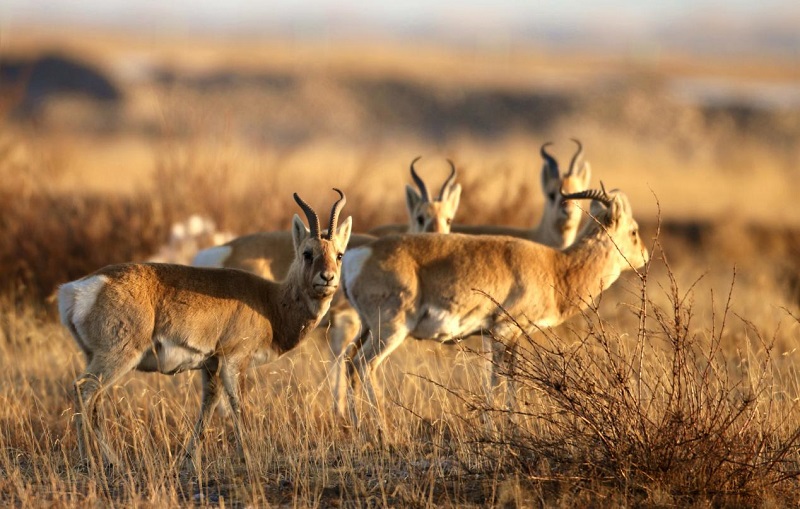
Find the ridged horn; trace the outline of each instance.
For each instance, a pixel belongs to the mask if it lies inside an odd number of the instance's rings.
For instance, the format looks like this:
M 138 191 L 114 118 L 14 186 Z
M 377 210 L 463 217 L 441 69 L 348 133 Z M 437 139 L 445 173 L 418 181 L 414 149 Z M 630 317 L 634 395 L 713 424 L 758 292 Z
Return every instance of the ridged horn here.
M 445 191 L 451 186 L 455 178 L 456 174 L 456 169 L 454 163 L 450 159 L 446 159 L 450 166 L 451 171 L 449 176 L 443 184 L 439 194 L 439 201 L 443 201 Z
M 569 169 L 567 173 L 567 177 L 573 175 L 575 171 L 579 161 L 583 153 L 583 147 L 580 141 L 574 138 L 571 138 L 572 141 L 576 143 L 578 148 L 576 152 L 573 156 L 571 160 Z
M 415 170 L 414 165 L 423 156 L 418 156 L 411 162 L 410 169 L 411 174 L 414 181 L 418 187 L 420 191 L 422 197 L 424 202 L 430 202 L 430 199 L 426 185 L 418 175 Z
M 558 166 L 558 162 L 546 151 L 546 148 L 552 144 L 552 142 L 546 142 L 541 146 L 540 151 L 541 157 L 546 161 L 550 174 L 552 178 L 556 179 L 560 178 L 560 171 Z
M 346 198 L 343 192 L 337 188 L 333 188 L 334 191 L 338 193 L 340 197 L 334 204 L 332 208 L 329 227 L 328 231 L 327 240 L 332 240 L 336 230 L 338 223 L 338 217 L 340 213 L 346 202 Z
M 305 202 L 301 199 L 297 193 L 294 193 L 294 199 L 306 215 L 310 230 L 310 234 L 312 238 L 320 239 L 320 224 L 319 219 L 315 211 Z
M 561 191 L 561 196 L 562 200 L 569 200 L 588 199 L 598 201 L 609 207 L 613 204 L 613 198 L 608 195 L 601 181 L 601 190 L 593 189 L 567 194 L 563 193 L 563 188 Z

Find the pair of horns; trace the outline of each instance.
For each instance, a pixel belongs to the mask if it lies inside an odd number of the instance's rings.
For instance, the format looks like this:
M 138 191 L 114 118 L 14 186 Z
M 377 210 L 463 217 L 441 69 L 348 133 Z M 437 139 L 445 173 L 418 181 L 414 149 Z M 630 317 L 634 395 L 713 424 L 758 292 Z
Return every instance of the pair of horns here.
M 321 238 L 320 222 L 317 213 L 305 202 L 299 197 L 297 193 L 294 193 L 294 198 L 297 203 L 305 213 L 309 224 L 311 237 L 319 239 Z M 333 205 L 330 218 L 330 223 L 326 240 L 332 240 L 337 226 L 339 215 L 346 202 L 346 198 L 343 192 L 339 189 L 333 188 L 333 190 L 339 194 L 340 198 Z
M 430 197 L 426 185 L 418 175 L 415 170 L 414 165 L 423 156 L 418 156 L 411 162 L 410 171 L 413 179 L 420 191 L 422 197 L 425 202 L 431 202 Z M 454 163 L 449 159 L 447 159 L 451 169 L 450 175 L 444 183 L 438 196 L 438 200 L 441 201 L 447 188 L 451 187 L 456 175 L 456 169 Z
M 543 144 L 540 150 L 541 157 L 546 161 L 549 170 L 553 178 L 560 178 L 560 172 L 557 161 L 547 152 L 546 148 L 554 143 L 548 142 Z M 579 140 L 572 138 L 570 140 L 577 144 L 577 150 L 571 160 L 569 169 L 566 176 L 570 176 L 574 174 L 579 160 L 583 153 L 583 147 Z
M 609 196 L 605 189 L 604 184 L 600 181 L 601 190 L 593 189 L 567 194 L 565 194 L 561 188 L 560 192 L 562 201 L 571 199 L 575 200 L 582 199 L 589 199 L 602 203 L 607 207 L 611 207 L 614 200 L 613 197 Z

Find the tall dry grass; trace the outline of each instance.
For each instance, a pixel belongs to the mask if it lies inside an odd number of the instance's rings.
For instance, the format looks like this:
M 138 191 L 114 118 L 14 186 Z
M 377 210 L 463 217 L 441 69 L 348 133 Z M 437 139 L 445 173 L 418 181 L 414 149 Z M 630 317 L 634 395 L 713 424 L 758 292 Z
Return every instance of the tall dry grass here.
M 420 135 L 407 115 L 424 113 L 416 101 L 464 120 L 460 108 L 469 104 L 532 105 L 516 93 L 530 82 L 506 82 L 512 68 L 490 76 L 473 67 L 454 77 L 440 77 L 439 68 L 453 59 L 436 54 L 427 69 L 405 65 L 388 79 L 379 68 L 365 80 L 336 81 L 353 69 L 330 73 L 323 65 L 306 75 L 284 62 L 294 85 L 267 97 L 256 89 L 202 93 L 183 85 L 133 93 L 132 121 L 107 134 L 80 130 L 80 115 L 61 125 L 72 107 L 47 113 L 41 124 L 2 123 L 0 135 L 0 402 L 0 505 L 28 507 L 140 506 L 558 506 L 792 506 L 798 503 L 797 337 L 800 333 L 800 238 L 795 217 L 787 217 L 797 171 L 795 116 L 788 115 L 776 125 L 765 117 L 671 109 L 647 97 L 663 93 L 647 76 L 622 94 L 580 96 L 574 101 L 593 110 L 582 117 L 579 107 L 540 128 L 523 119 L 490 137 L 446 128 L 454 119 L 435 120 Z M 358 231 L 386 222 L 404 221 L 402 185 L 408 181 L 408 161 L 423 153 L 420 169 L 434 188 L 445 178 L 444 156 L 456 160 L 464 190 L 458 219 L 471 223 L 535 224 L 540 211 L 538 145 L 551 138 L 562 162 L 570 157 L 560 140 L 581 137 L 597 179 L 630 194 L 645 238 L 656 237 L 658 200 L 664 212 L 657 254 L 645 281 L 625 275 L 586 313 L 553 330 L 535 334 L 520 350 L 514 373 L 520 412 L 494 407 L 491 433 L 480 420 L 482 364 L 474 338 L 457 347 L 407 340 L 381 368 L 391 428 L 381 444 L 369 434 L 341 431 L 332 419 L 325 330 L 283 359 L 250 372 L 244 390 L 248 463 L 237 459 L 228 422 L 217 417 L 203 445 L 199 479 L 188 482 L 178 476 L 179 459 L 200 404 L 196 376 L 129 375 L 111 389 L 102 406 L 103 426 L 124 460 L 118 470 L 87 473 L 78 469 L 70 385 L 85 363 L 68 334 L 56 321 L 51 295 L 56 286 L 107 264 L 148 258 L 168 239 L 171 225 L 195 213 L 210 216 L 222 230 L 244 233 L 289 227 L 295 190 L 313 205 L 327 203 L 330 186 L 343 187 Z M 354 110 L 337 126 L 335 115 L 310 128 L 301 119 L 345 111 L 354 99 L 348 85 L 368 96 L 376 111 Z M 270 119 L 282 128 L 258 135 L 262 113 L 283 104 Z M 299 127 L 312 134 L 280 144 L 270 137 Z M 391 108 L 396 91 L 414 108 L 405 114 Z M 145 113 L 154 102 L 160 107 L 158 123 Z M 480 121 L 492 108 L 474 113 Z
M 761 335 L 766 323 L 754 324 L 732 312 L 737 281 L 709 298 L 681 285 L 666 267 L 668 277 L 662 281 L 651 272 L 644 281 L 631 278 L 621 283 L 633 293 L 621 301 L 634 325 L 628 325 L 600 303 L 558 330 L 539 332 L 520 345 L 513 371 L 504 373 L 515 381 L 518 411 L 485 406 L 481 386 L 482 366 L 475 342 L 450 347 L 411 341 L 402 347 L 381 372 L 387 392 L 389 431 L 381 442 L 370 428 L 354 434 L 339 429 L 330 412 L 325 333 L 320 331 L 288 357 L 249 372 L 244 397 L 247 462 L 238 459 L 229 422 L 217 417 L 201 448 L 202 461 L 198 478 L 187 482 L 179 476 L 183 449 L 199 407 L 199 383 L 193 373 L 173 377 L 133 373 L 110 389 L 101 407 L 102 424 L 123 462 L 115 470 L 87 473 L 79 468 L 69 386 L 85 362 L 64 328 L 32 311 L 4 312 L 6 336 L 0 344 L 0 423 L 0 502 L 21 507 L 108 505 L 153 507 L 199 505 L 401 506 L 572 505 L 578 504 L 662 506 L 789 506 L 797 503 L 800 426 L 797 400 L 799 378 L 793 363 L 782 362 L 773 337 Z M 713 311 L 709 321 L 696 316 L 707 304 Z M 786 317 L 796 332 L 800 323 L 787 309 Z M 493 418 L 488 429 L 479 415 L 486 410 Z
M 754 505 L 759 500 L 776 507 L 796 503 L 798 397 L 795 344 L 798 332 L 797 231 L 742 222 L 668 222 L 658 236 L 671 266 L 655 261 L 645 284 L 623 277 L 591 311 L 550 332 L 539 333 L 520 351 L 514 374 L 522 411 L 512 417 L 502 408 L 493 408 L 495 431 L 489 435 L 479 418 L 482 366 L 474 339 L 457 348 L 409 340 L 382 368 L 392 430 L 381 444 L 370 433 L 344 434 L 330 416 L 325 330 L 281 361 L 252 371 L 246 384 L 248 463 L 238 460 L 227 423 L 217 418 L 203 446 L 200 478 L 188 483 L 178 476 L 179 459 L 200 403 L 195 376 L 131 375 L 111 390 L 102 408 L 104 427 L 124 459 L 119 470 L 89 474 L 78 470 L 70 386 L 84 362 L 67 333 L 56 323 L 48 297 L 56 285 L 110 263 L 148 257 L 166 240 L 171 223 L 197 212 L 213 217 L 225 230 L 252 231 L 287 224 L 293 211 L 277 198 L 294 190 L 287 161 L 276 158 L 266 187 L 242 178 L 226 161 L 178 144 L 157 150 L 153 186 L 130 194 L 65 193 L 48 184 L 62 172 L 57 158 L 3 158 L 4 192 L 2 265 L 3 285 L 0 344 L 3 406 L 0 410 L 0 502 L 21 506 L 148 506 L 292 504 L 306 506 L 357 505 L 463 506 L 600 503 L 604 505 Z M 466 176 L 462 214 L 475 223 L 476 218 L 521 225 L 535 222 L 536 185 L 525 182 L 502 206 L 487 210 L 484 179 Z M 367 226 L 403 216 L 373 202 L 370 183 L 350 181 L 348 213 Z M 23 137 L 10 140 L 10 154 L 32 141 Z M 645 238 L 656 234 L 656 224 L 642 221 Z M 309 200 L 324 199 L 323 189 L 311 186 Z M 369 151 L 358 164 L 369 166 Z
M 639 328 L 618 329 L 617 324 L 604 318 L 597 303 L 583 314 L 580 325 L 570 325 L 564 333 L 543 330 L 518 348 L 513 365 L 496 366 L 516 389 L 518 407 L 488 406 L 479 399 L 472 399 L 475 410 L 494 414 L 498 427 L 479 435 L 473 446 L 520 474 L 521 478 L 534 479 L 532 491 L 539 492 L 547 485 L 582 487 L 577 498 L 603 499 L 612 504 L 655 506 L 723 506 L 792 505 L 797 503 L 797 479 L 800 472 L 798 413 L 798 379 L 795 367 L 780 362 L 774 337 L 764 337 L 756 325 L 731 311 L 735 278 L 726 294 L 710 295 L 711 320 L 696 326 L 696 288 L 682 288 L 667 265 L 665 287 L 666 300 L 652 298 L 648 285 L 662 284 L 649 278 L 649 270 L 642 273 L 640 300 L 628 303 Z M 733 350 L 727 344 L 743 335 L 750 336 L 750 343 Z M 789 321 L 798 326 L 798 317 L 784 309 Z M 469 402 L 463 392 L 453 392 Z

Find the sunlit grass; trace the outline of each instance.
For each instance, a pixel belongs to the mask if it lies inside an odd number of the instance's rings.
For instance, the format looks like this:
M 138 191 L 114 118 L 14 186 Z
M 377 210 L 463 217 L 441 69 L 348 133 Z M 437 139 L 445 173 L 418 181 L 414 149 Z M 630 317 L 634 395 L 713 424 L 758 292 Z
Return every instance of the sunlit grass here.
M 737 505 L 790 506 L 797 503 L 798 355 L 800 288 L 796 203 L 797 156 L 791 149 L 792 115 L 776 119 L 782 142 L 746 134 L 688 111 L 664 113 L 639 90 L 623 101 L 600 95 L 582 102 L 600 110 L 611 104 L 627 110 L 570 115 L 540 131 L 516 128 L 486 136 L 454 131 L 436 139 L 410 127 L 384 126 L 360 108 L 341 78 L 393 79 L 451 99 L 476 90 L 519 90 L 539 82 L 538 71 L 573 87 L 610 69 L 628 69 L 629 62 L 529 54 L 498 62 L 481 55 L 459 68 L 464 56 L 433 49 L 421 55 L 395 50 L 371 50 L 362 59 L 354 47 L 322 53 L 275 43 L 226 61 L 241 70 L 279 69 L 299 80 L 284 96 L 268 97 L 258 90 L 204 94 L 186 89 L 133 84 L 120 129 L 105 133 L 76 129 L 88 116 L 79 101 L 48 110 L 40 124 L 7 121 L 0 128 L 0 338 L 0 505 L 25 507 L 188 506 L 414 506 Z M 631 200 L 646 243 L 656 234 L 659 205 L 663 224 L 645 290 L 634 274 L 623 275 L 592 310 L 545 334 L 536 334 L 523 352 L 519 399 L 525 412 L 511 428 L 504 408 L 493 409 L 493 428 L 481 423 L 483 361 L 478 357 L 479 337 L 452 346 L 408 339 L 380 368 L 390 428 L 381 443 L 368 422 L 362 431 L 342 429 L 332 416 L 328 351 L 324 330 L 279 361 L 248 371 L 243 393 L 248 462 L 237 457 L 229 421 L 215 416 L 201 449 L 202 462 L 197 480 L 180 477 L 180 459 L 199 407 L 199 377 L 131 373 L 108 391 L 102 405 L 104 429 L 124 460 L 118 470 L 87 473 L 78 467 L 71 386 L 85 359 L 57 319 L 51 294 L 58 285 L 110 263 L 147 259 L 167 240 L 172 224 L 196 213 L 212 218 L 220 229 L 240 233 L 287 228 L 296 209 L 290 195 L 296 191 L 316 208 L 329 201 L 330 187 L 344 188 L 357 232 L 385 222 L 405 222 L 403 191 L 411 159 L 422 154 L 418 169 L 434 188 L 447 176 L 446 157 L 455 160 L 464 189 L 457 222 L 533 226 L 541 213 L 539 145 L 549 140 L 563 167 L 572 155 L 570 137 L 580 137 L 593 170 L 593 181 L 624 190 Z M 782 76 L 772 64 L 720 62 L 708 72 L 745 78 L 769 70 L 770 79 L 793 79 L 791 68 Z M 202 70 L 216 66 L 214 48 L 205 45 L 192 53 L 178 42 L 164 51 L 186 56 L 175 68 Z M 308 131 L 309 137 L 286 142 L 258 130 L 273 123 Z M 109 65 L 122 46 L 111 43 L 86 55 Z M 698 72 L 691 62 L 667 61 L 661 68 L 677 75 Z M 548 385 L 557 374 L 578 392 L 548 393 Z M 592 398 L 604 398 L 620 412 L 613 415 L 597 411 Z M 724 428 L 714 416 L 729 416 L 744 410 Z M 243 47 L 231 42 L 220 55 L 235 53 Z M 625 391 L 643 388 L 632 400 Z

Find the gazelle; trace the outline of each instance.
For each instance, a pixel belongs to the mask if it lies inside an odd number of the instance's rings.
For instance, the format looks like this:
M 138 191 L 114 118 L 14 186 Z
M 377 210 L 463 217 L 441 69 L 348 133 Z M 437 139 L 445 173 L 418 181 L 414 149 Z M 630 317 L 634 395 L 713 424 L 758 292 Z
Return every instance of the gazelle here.
M 581 210 L 573 200 L 562 199 L 561 192 L 569 194 L 583 191 L 588 188 L 591 176 L 591 169 L 588 162 L 582 160 L 583 150 L 582 144 L 576 139 L 572 139 L 577 145 L 577 149 L 571 160 L 568 172 L 562 175 L 558 163 L 546 150 L 552 143 L 544 143 L 539 151 L 544 161 L 541 173 L 541 184 L 545 199 L 544 210 L 539 225 L 532 229 L 524 229 L 494 225 L 453 225 L 451 231 L 455 233 L 464 233 L 474 235 L 504 235 L 526 239 L 557 248 L 564 248 L 572 244 L 577 234 L 582 216 Z
M 237 268 L 249 271 L 268 279 L 281 280 L 285 276 L 294 256 L 291 233 L 286 231 L 273 231 L 256 233 L 236 238 L 222 245 L 202 250 L 195 257 L 191 265 L 205 267 L 218 267 Z M 449 161 L 451 168 L 450 175 L 443 185 L 437 200 L 431 200 L 426 186 L 415 170 L 415 164 L 421 157 L 417 157 L 411 162 L 410 169 L 412 178 L 419 188 L 419 193 L 410 186 L 406 186 L 406 202 L 409 214 L 409 225 L 391 225 L 377 228 L 368 234 L 354 234 L 350 240 L 350 247 L 361 245 L 374 240 L 373 232 L 386 228 L 381 234 L 396 233 L 447 232 L 460 200 L 461 186 L 454 182 L 456 174 L 455 166 Z
M 641 268 L 648 260 L 648 252 L 641 240 L 627 197 L 623 193 L 592 190 L 564 195 L 569 200 L 593 199 L 590 212 L 594 219 L 586 224 L 575 243 L 563 251 L 522 239 L 501 236 L 474 236 L 455 234 L 444 236 L 396 236 L 380 238 L 370 244 L 349 250 L 345 254 L 342 276 L 344 291 L 361 319 L 363 332 L 355 344 L 358 349 L 349 356 L 354 362 L 348 367 L 352 390 L 360 379 L 371 402 L 381 413 L 373 378 L 376 368 L 408 337 L 445 341 L 457 340 L 475 333 L 484 332 L 484 352 L 492 351 L 493 367 L 505 357 L 505 345 L 491 341 L 490 337 L 505 337 L 512 352 L 517 340 L 508 316 L 513 316 L 528 328 L 552 327 L 561 323 L 584 307 L 617 279 L 624 270 Z M 492 368 L 487 385 L 490 395 L 497 383 L 496 371 Z M 497 301 L 497 306 L 486 295 Z
M 428 189 L 424 182 L 415 171 L 414 165 L 422 156 L 418 156 L 411 162 L 410 169 L 412 177 L 418 188 L 419 192 L 409 185 L 406 186 L 406 203 L 409 219 L 409 225 L 383 225 L 368 231 L 369 235 L 382 236 L 398 233 L 421 233 L 425 232 L 438 233 L 450 233 L 451 225 L 459 204 L 461 192 L 461 185 L 455 183 L 456 169 L 452 161 L 448 159 L 451 171 L 448 177 L 442 186 L 436 199 L 431 199 Z
M 239 376 L 249 365 L 264 362 L 291 350 L 315 328 L 327 310 L 339 285 L 341 262 L 353 226 L 350 216 L 338 227 L 338 216 L 347 199 L 338 189 L 340 197 L 333 206 L 327 235 L 322 236 L 317 213 L 295 194 L 294 198 L 307 216 L 310 231 L 296 214 L 292 226 L 294 258 L 284 282 L 276 283 L 240 270 L 214 269 L 166 264 L 133 263 L 108 266 L 79 280 L 62 285 L 58 291 L 60 318 L 86 356 L 87 368 L 75 381 L 76 429 L 82 461 L 87 461 L 90 453 L 83 419 L 88 419 L 105 462 L 116 460 L 98 428 L 94 411 L 98 395 L 126 373 L 136 370 L 174 374 L 189 370 L 200 370 L 202 374 L 202 405 L 186 455 L 188 466 L 194 467 L 196 446 L 224 390 L 232 410 L 234 430 L 240 450 L 243 446 L 240 424 Z

